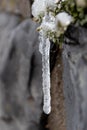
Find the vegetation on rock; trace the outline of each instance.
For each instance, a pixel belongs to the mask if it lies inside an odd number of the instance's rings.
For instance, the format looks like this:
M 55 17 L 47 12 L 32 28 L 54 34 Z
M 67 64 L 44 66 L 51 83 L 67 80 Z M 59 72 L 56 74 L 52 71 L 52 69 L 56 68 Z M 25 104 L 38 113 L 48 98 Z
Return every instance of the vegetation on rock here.
M 40 31 L 42 30 L 44 34 L 45 35 L 51 40 L 55 43 L 59 43 L 63 42 L 61 40 L 63 39 L 63 35 L 67 28 L 71 23 L 73 23 L 77 25 L 86 26 L 87 24 L 87 13 L 86 9 L 87 5 L 87 1 L 85 0 L 47 0 L 49 1 L 44 0 L 40 1 L 41 0 L 35 0 L 33 5 L 32 8 L 32 13 L 35 18 L 35 20 L 40 22 L 41 24 L 41 26 L 37 29 Z

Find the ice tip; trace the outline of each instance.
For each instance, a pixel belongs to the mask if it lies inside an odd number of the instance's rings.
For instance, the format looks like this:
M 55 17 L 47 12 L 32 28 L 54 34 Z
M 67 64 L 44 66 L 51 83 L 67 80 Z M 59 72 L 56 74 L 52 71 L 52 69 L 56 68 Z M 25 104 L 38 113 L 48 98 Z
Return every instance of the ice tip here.
M 49 115 L 51 112 L 51 106 L 43 106 L 43 110 L 45 114 Z

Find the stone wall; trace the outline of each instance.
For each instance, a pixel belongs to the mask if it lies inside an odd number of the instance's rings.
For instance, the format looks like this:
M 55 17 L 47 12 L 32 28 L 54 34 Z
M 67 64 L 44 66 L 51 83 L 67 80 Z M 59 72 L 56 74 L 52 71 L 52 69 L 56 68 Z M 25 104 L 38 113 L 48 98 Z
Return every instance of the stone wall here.
M 42 89 L 41 62 L 41 56 L 38 50 L 38 35 L 35 30 L 36 30 L 37 25 L 34 23 L 29 19 L 24 21 L 20 23 L 21 19 L 19 16 L 8 13 L 0 13 L 0 130 L 32 130 L 38 130 L 40 126 L 40 119 L 42 111 Z
M 13 12 L 3 9 L 0 13 L 0 130 L 41 130 L 42 128 L 40 123 L 42 111 L 42 75 L 41 73 L 42 69 L 41 59 L 41 55 L 38 50 L 39 46 L 38 37 L 38 33 L 36 32 L 37 24 L 36 24 L 30 19 L 25 19 L 21 16 L 27 17 L 28 13 L 29 13 L 27 1 L 22 0 L 19 8 L 22 15 L 22 16 L 14 12 L 16 11 L 14 9 Z
M 65 34 L 65 41 L 63 55 L 64 73 L 63 75 L 64 85 L 63 84 L 64 88 L 65 102 L 67 117 L 66 115 L 67 121 L 67 130 L 86 130 L 87 128 L 87 115 L 86 117 L 87 111 L 87 29 L 84 27 L 78 27 L 74 25 L 70 25 L 66 33 Z

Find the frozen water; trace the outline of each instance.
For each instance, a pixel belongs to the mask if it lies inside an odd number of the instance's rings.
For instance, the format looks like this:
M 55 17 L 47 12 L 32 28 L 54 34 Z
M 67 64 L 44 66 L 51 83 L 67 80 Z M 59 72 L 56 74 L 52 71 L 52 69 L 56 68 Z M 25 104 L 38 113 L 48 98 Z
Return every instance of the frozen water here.
M 42 73 L 43 83 L 43 87 L 44 101 L 43 109 L 46 114 L 49 114 L 51 111 L 51 103 L 50 88 L 50 65 L 49 61 L 50 57 L 50 43 L 49 39 L 44 36 L 42 32 L 40 34 L 40 44 L 39 49 L 42 55 L 42 71 L 43 75 Z

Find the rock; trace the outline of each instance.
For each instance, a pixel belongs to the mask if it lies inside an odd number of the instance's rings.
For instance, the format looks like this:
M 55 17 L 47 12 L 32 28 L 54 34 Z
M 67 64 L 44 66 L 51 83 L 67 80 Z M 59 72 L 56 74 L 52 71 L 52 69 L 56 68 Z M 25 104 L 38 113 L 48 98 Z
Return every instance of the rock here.
M 55 63 L 54 66 L 51 71 L 52 71 L 51 74 L 51 102 L 52 110 L 48 118 L 48 126 L 49 130 L 66 130 L 66 117 L 64 100 L 63 85 L 63 81 L 62 77 L 63 71 L 62 54 L 62 49 L 60 49 L 57 47 L 56 47 L 56 51 L 55 49 L 55 48 L 52 48 L 52 50 L 55 50 L 54 54 L 53 52 L 52 54 L 56 57 L 53 57 L 52 58 L 53 63 Z M 56 56 L 55 56 L 55 52 L 56 54 Z M 53 60 L 54 58 L 54 62 Z
M 67 120 L 67 130 L 86 130 L 87 128 L 87 115 L 86 117 L 87 111 L 87 29 L 83 27 L 77 27 L 73 25 L 74 26 L 70 25 L 65 34 L 65 43 L 63 47 L 64 48 L 63 55 L 64 72 L 63 76 L 64 84 L 64 88 L 65 102 L 66 110 L 67 116 L 66 114 Z
M 6 11 L 18 13 L 18 11 L 21 15 L 22 13 L 22 16 L 26 18 L 27 16 L 29 18 L 31 15 L 31 0 L 0 0 L 0 11 Z
M 65 42 L 66 44 L 77 45 L 77 44 L 81 45 L 85 45 L 87 42 L 87 29 L 84 27 L 80 27 L 79 25 L 79 27 L 72 24 L 72 25 L 69 26 L 65 34 Z
M 40 124 L 40 119 L 42 111 L 42 105 L 41 107 L 42 99 L 42 90 L 41 65 L 41 56 L 38 50 L 38 35 L 35 30 L 37 26 L 36 24 L 29 19 L 27 19 L 23 21 L 22 20 L 21 16 L 10 13 L 2 13 L 4 12 L 0 13 L 0 130 L 39 130 Z

